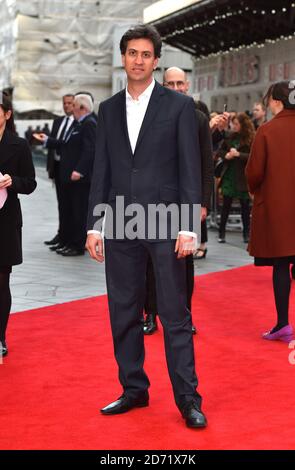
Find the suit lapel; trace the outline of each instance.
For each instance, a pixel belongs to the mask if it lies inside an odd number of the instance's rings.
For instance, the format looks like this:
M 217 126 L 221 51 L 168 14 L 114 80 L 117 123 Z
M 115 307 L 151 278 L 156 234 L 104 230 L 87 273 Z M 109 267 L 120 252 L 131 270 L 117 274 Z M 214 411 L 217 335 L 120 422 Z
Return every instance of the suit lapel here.
M 159 107 L 159 103 L 161 96 L 164 92 L 163 87 L 156 82 L 152 93 L 150 99 L 144 118 L 138 137 L 134 154 L 135 155 L 138 148 L 145 134 L 149 127 L 152 123 L 154 119 Z
M 68 143 L 71 137 L 73 132 L 79 127 L 80 127 L 80 123 L 74 120 L 69 128 L 66 132 L 64 136 L 63 141 L 64 143 Z
M 133 156 L 132 148 L 130 142 L 128 131 L 127 120 L 126 100 L 126 91 L 125 89 L 120 92 L 120 99 L 121 117 L 121 121 L 123 124 L 123 131 L 126 142 L 127 147 L 129 152 L 130 152 L 131 156 Z
M 135 150 L 133 155 L 128 132 L 127 120 L 126 103 L 126 90 L 120 91 L 120 97 L 121 117 L 123 125 L 123 131 L 128 149 L 132 158 L 135 156 L 137 149 L 145 134 L 147 130 L 152 123 L 157 112 L 159 103 L 161 97 L 164 93 L 163 87 L 156 82 L 152 93 L 138 137 Z

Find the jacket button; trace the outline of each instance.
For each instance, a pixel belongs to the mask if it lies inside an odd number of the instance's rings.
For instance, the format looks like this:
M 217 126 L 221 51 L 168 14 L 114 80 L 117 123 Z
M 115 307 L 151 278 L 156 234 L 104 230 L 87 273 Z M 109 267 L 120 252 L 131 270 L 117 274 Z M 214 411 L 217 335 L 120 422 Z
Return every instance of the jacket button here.
M 138 169 L 137 168 L 133 168 L 132 171 L 133 173 L 137 173 L 138 171 Z
M 134 202 L 138 199 L 137 198 L 136 196 L 133 196 L 132 199 Z

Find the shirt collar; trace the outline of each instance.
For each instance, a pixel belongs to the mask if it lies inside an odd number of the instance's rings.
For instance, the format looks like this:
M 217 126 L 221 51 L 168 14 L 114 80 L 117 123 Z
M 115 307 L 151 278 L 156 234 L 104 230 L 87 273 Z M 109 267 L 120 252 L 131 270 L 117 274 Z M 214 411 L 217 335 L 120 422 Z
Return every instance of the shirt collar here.
M 78 121 L 78 122 L 82 122 L 85 118 L 91 114 L 92 113 L 87 113 L 89 114 L 86 114 L 80 117 Z
M 138 99 L 139 101 L 143 99 L 150 99 L 152 93 L 155 86 L 155 80 L 154 77 L 150 85 L 139 95 Z M 126 100 L 131 101 L 137 101 L 135 100 L 134 100 L 128 91 L 127 86 L 126 87 Z

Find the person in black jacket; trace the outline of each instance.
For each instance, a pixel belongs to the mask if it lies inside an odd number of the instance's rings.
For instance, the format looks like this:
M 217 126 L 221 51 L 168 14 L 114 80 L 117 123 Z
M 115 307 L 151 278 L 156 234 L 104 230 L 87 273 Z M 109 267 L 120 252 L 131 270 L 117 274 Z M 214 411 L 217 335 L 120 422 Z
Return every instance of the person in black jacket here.
M 59 175 L 62 195 L 61 200 L 61 220 L 60 243 L 54 246 L 56 253 L 65 256 L 77 256 L 84 255 L 86 238 L 86 228 L 89 192 L 95 151 L 96 129 L 96 121 L 93 116 L 93 104 L 89 95 L 83 94 L 75 96 L 73 112 L 75 120 L 63 139 L 55 139 L 41 134 L 35 135 L 38 139 L 46 144 L 47 148 L 54 148 L 59 150 L 61 157 L 60 162 Z
M 6 332 L 11 306 L 10 277 L 12 266 L 17 265 L 22 263 L 22 244 L 21 240 L 22 222 L 22 214 L 18 194 L 31 194 L 35 189 L 37 184 L 35 180 L 35 173 L 30 149 L 26 140 L 16 136 L 13 122 L 12 105 L 10 99 L 4 93 L 0 93 L 0 171 L 3 176 L 0 179 L 0 190 L 6 189 L 7 193 L 7 198 L 3 206 L 0 210 L 0 320 L 0 357 L 5 356 L 8 352 L 6 341 Z
M 62 222 L 61 219 L 61 199 L 62 195 L 61 191 L 60 172 L 59 170 L 60 166 L 60 152 L 58 149 L 50 148 L 47 155 L 47 167 L 48 177 L 53 180 L 55 184 L 58 207 L 59 225 L 57 234 L 50 240 L 43 242 L 48 246 L 53 246 L 60 243 L 60 234 Z M 74 94 L 67 94 L 63 96 L 63 107 L 65 115 L 54 119 L 51 130 L 50 137 L 54 139 L 58 139 L 62 140 L 66 134 L 73 122 L 73 116 Z
M 209 123 L 209 117 L 196 106 L 196 110 L 200 147 L 202 170 L 202 193 L 201 216 L 202 220 L 201 227 L 201 243 L 207 243 L 207 232 L 206 219 L 208 211 L 210 208 L 211 198 L 214 181 L 213 176 L 214 176 L 212 138 Z M 157 302 L 155 280 L 151 259 L 149 259 L 147 266 L 146 287 L 145 306 L 144 335 L 152 335 L 157 329 L 157 322 L 156 318 L 158 309 Z M 188 94 L 189 84 L 185 71 L 177 67 L 171 67 L 164 72 L 163 83 L 164 86 L 183 94 Z M 194 287 L 194 266 L 193 255 L 186 257 L 187 300 L 187 307 L 191 312 L 191 304 Z M 196 328 L 193 324 L 191 333 L 196 334 Z

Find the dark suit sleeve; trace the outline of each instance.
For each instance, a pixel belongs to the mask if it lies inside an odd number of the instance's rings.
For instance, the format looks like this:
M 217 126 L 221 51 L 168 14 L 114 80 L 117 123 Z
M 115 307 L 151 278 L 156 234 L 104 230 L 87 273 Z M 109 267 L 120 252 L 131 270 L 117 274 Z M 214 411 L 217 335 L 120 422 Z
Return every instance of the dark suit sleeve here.
M 212 136 L 208 120 L 205 115 L 196 114 L 199 119 L 199 131 L 200 145 L 202 168 L 202 207 L 210 208 L 211 203 L 211 199 L 214 181 L 214 170 L 213 157 L 212 140 Z
M 54 169 L 55 163 L 54 159 L 55 153 L 53 148 L 48 148 L 47 159 L 47 163 L 46 167 L 48 174 L 49 178 L 54 179 L 55 177 L 55 167 Z M 63 118 L 56 118 L 53 122 L 51 131 L 49 137 L 52 138 L 56 138 L 60 123 L 61 123 Z
M 107 141 L 106 128 L 103 113 L 103 107 L 101 103 L 99 109 L 97 126 L 96 139 L 95 156 L 91 184 L 88 213 L 87 230 L 93 230 L 93 229 L 101 231 L 101 224 L 102 220 L 98 221 L 96 216 L 93 214 L 95 207 L 99 204 L 106 205 L 110 188 L 110 163 L 107 148 Z
M 92 120 L 88 120 L 84 125 L 82 131 L 82 145 L 80 157 L 78 162 L 75 168 L 75 172 L 76 171 L 85 177 L 86 176 L 91 176 L 95 152 L 96 130 L 96 123 Z
M 11 175 L 12 179 L 12 186 L 8 189 L 17 193 L 26 194 L 31 194 L 35 189 L 37 185 L 35 178 L 35 171 L 32 159 L 32 154 L 27 142 L 23 140 L 20 146 L 19 152 L 20 152 L 19 160 L 18 173 L 17 175 Z
M 179 160 L 178 164 L 179 170 L 179 181 L 180 203 L 186 205 L 189 210 L 189 218 L 185 221 L 183 217 L 181 219 L 181 230 L 196 232 L 196 226 L 193 222 L 194 205 L 201 204 L 202 200 L 201 165 L 201 159 L 199 137 L 199 125 L 196 118 L 196 114 L 193 100 L 189 98 L 186 102 L 180 114 L 178 122 L 178 150 Z
M 51 149 L 58 149 L 62 146 L 63 142 L 63 140 L 60 140 L 52 137 L 48 137 L 46 144 L 46 148 Z

